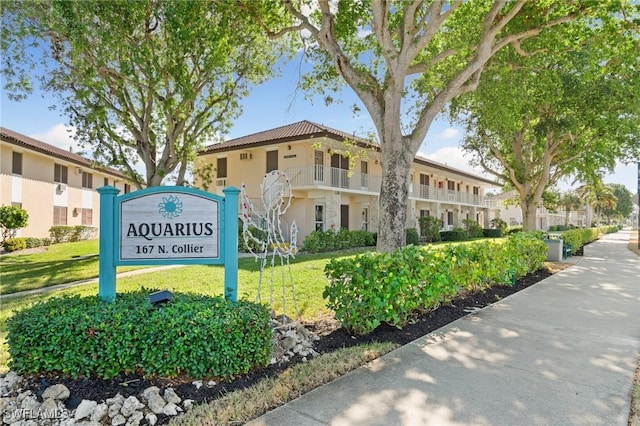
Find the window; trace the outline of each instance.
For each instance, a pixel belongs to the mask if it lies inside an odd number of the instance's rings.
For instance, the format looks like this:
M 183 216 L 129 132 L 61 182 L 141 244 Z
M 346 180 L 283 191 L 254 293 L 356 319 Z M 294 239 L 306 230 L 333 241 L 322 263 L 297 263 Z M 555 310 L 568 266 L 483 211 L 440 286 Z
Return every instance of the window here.
M 448 212 L 447 213 L 447 224 L 449 225 L 453 225 L 454 212 L 450 211 Z
M 315 230 L 318 231 L 324 231 L 324 205 L 315 205 L 315 213 L 314 217 L 315 223 Z
M 420 217 L 426 217 L 430 216 L 430 211 L 428 210 L 422 210 L 421 208 L 420 213 Z
M 126 194 L 130 192 L 131 190 L 131 189 L 130 185 L 125 183 L 124 186 L 124 193 Z
M 368 163 L 365 161 L 361 161 L 361 187 L 364 189 L 368 188 Z
M 226 157 L 224 158 L 218 158 L 217 161 L 217 178 L 226 178 L 227 176 L 227 159 Z
M 475 186 L 473 188 L 473 194 L 475 195 L 479 195 L 479 187 Z
M 340 218 L 341 228 L 349 230 L 349 205 L 341 205 L 340 214 Z
M 448 190 L 452 190 L 451 191 L 455 190 L 455 185 L 457 184 L 453 181 L 447 181 L 447 186 Z
M 12 173 L 18 175 L 22 175 L 22 154 L 17 152 L 13 152 L 12 155 Z
M 82 171 L 82 187 L 85 188 L 93 188 L 92 178 L 92 174 L 87 172 Z
M 92 219 L 92 209 L 83 208 L 82 211 L 82 225 L 86 225 L 90 226 L 93 224 Z
M 314 150 L 314 181 L 324 182 L 324 152 L 320 150 Z
M 54 207 L 54 211 L 53 224 L 56 225 L 67 225 L 67 207 L 55 206 Z
M 108 178 L 105 177 L 104 180 L 104 186 L 108 186 L 109 185 L 109 181 Z
M 59 164 L 55 164 L 54 167 L 54 182 L 67 184 L 68 182 L 68 167 Z
M 11 205 L 13 207 L 22 208 L 22 203 L 20 202 L 12 202 Z
M 278 151 L 276 150 L 274 151 L 267 151 L 266 160 L 266 173 L 268 173 L 274 170 L 278 170 Z

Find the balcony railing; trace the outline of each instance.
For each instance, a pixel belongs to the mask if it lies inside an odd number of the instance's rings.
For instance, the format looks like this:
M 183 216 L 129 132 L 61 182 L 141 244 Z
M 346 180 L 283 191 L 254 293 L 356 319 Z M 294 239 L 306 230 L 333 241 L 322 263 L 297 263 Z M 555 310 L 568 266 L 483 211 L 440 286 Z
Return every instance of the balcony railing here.
M 381 176 L 366 174 L 325 166 L 305 166 L 290 168 L 285 171 L 294 189 L 306 186 L 326 186 L 345 189 L 379 193 L 381 184 Z M 409 196 L 431 201 L 449 202 L 459 204 L 466 204 L 485 207 L 494 207 L 491 200 L 486 199 L 481 195 L 446 189 L 441 189 L 426 185 L 419 185 L 413 184 L 413 189 Z
M 347 170 L 325 166 L 307 166 L 303 167 L 295 167 L 284 170 L 290 180 L 292 187 L 311 186 L 317 185 L 361 191 L 373 192 L 378 193 L 380 189 L 381 177 L 355 172 L 351 172 Z

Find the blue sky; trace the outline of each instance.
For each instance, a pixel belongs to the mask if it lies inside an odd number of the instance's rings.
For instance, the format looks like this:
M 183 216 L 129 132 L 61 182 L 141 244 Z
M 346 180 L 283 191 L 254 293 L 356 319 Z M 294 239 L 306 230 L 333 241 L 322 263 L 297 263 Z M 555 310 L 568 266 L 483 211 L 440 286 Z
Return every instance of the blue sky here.
M 296 62 L 291 62 L 284 67 L 281 76 L 254 88 L 249 96 L 243 100 L 243 113 L 235 122 L 230 132 L 224 139 L 234 138 L 304 120 L 308 120 L 347 132 L 363 136 L 375 129 L 368 115 L 355 96 L 347 86 L 335 99 L 342 101 L 326 106 L 321 98 L 317 97 L 312 101 L 306 100 L 301 90 L 296 90 L 298 75 Z M 0 107 L 0 124 L 4 127 L 66 149 L 72 146 L 77 149 L 66 128 L 67 118 L 49 107 L 56 104 L 56 99 L 49 94 L 36 91 L 25 100 L 18 102 L 10 101 L 3 90 Z M 472 169 L 459 147 L 462 131 L 451 125 L 444 119 L 438 119 L 431 128 L 419 152 L 431 159 L 457 168 L 481 174 L 479 170 Z M 613 174 L 608 175 L 603 179 L 607 183 L 622 183 L 633 193 L 637 193 L 637 169 L 635 163 L 627 165 L 618 164 Z M 359 104 L 361 111 L 358 116 L 353 115 L 351 107 L 354 103 Z M 561 184 L 563 191 L 569 187 L 569 182 Z

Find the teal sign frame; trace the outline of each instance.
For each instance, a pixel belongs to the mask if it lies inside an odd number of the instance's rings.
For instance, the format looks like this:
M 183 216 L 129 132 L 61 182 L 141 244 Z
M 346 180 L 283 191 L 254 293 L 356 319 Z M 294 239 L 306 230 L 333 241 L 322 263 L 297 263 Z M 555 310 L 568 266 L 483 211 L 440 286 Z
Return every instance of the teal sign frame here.
M 153 187 L 118 196 L 120 190 L 112 186 L 106 186 L 96 189 L 100 195 L 100 241 L 98 294 L 101 299 L 110 302 L 116 299 L 116 267 L 125 265 L 224 264 L 224 295 L 227 300 L 237 301 L 238 237 L 238 205 L 239 189 L 232 187 L 223 189 L 224 197 L 191 188 L 172 186 Z

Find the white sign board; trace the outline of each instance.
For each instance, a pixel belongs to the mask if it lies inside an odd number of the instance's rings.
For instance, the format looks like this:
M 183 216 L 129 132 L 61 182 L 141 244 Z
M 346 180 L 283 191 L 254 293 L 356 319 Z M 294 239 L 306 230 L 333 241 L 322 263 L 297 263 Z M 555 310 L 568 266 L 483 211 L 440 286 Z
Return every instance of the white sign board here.
M 208 198 L 182 192 L 162 192 L 149 194 L 123 201 L 120 205 L 119 260 L 168 259 L 200 259 L 204 258 L 215 259 L 220 257 L 220 211 L 218 201 Z

